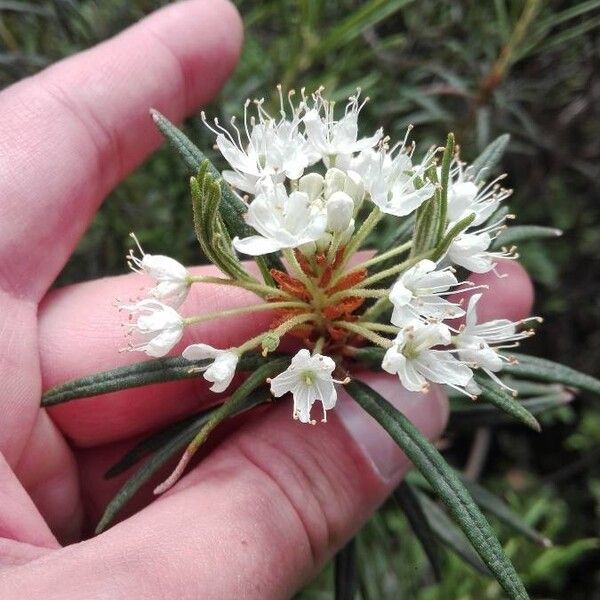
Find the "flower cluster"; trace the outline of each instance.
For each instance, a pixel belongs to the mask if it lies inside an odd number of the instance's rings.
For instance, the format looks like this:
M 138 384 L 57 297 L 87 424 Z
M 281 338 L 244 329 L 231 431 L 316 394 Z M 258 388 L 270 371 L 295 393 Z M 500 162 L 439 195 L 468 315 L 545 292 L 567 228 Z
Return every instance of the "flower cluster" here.
M 501 186 L 501 177 L 485 183 L 486 174 L 462 163 L 450 135 L 445 147 L 431 149 L 417 160 L 414 144 L 405 139 L 394 145 L 381 129 L 362 138 L 357 123 L 365 102 L 357 91 L 337 118 L 334 103 L 324 97 L 321 89 L 294 102 L 293 92 L 285 100 L 280 90 L 278 116 L 271 116 L 262 100 L 245 103 L 243 125 L 224 127 L 217 120 L 204 122 L 216 136 L 216 146 L 231 168 L 222 172 L 226 188 L 244 207 L 249 234 L 232 236 L 229 260 L 239 261 L 240 254 L 258 259 L 264 282 L 250 275 L 222 277 L 195 276 L 173 258 L 145 254 L 138 243 L 139 256 L 129 253 L 130 266 L 157 281 L 146 299 L 121 307 L 130 314 L 131 348 L 155 357 L 167 355 L 181 339 L 185 328 L 209 319 L 266 310 L 274 315 L 270 328 L 238 347 L 217 349 L 202 343 L 186 347 L 181 355 L 191 361 L 204 361 L 203 374 L 215 393 L 228 390 L 241 357 L 249 351 L 274 352 L 284 334 L 296 337 L 302 345 L 286 370 L 268 381 L 275 397 L 293 394 L 293 417 L 304 423 L 315 423 L 310 412 L 316 400 L 322 402 L 323 416 L 336 405 L 336 386 L 350 378 L 353 361 L 362 347 L 375 345 L 382 349 L 382 369 L 397 376 L 407 391 L 426 392 L 432 382 L 446 385 L 474 398 L 480 391 L 473 375 L 479 370 L 503 387 L 497 374 L 511 357 L 504 352 L 532 333 L 521 321 L 479 322 L 476 309 L 482 293 L 470 281 L 458 278 L 461 269 L 481 273 L 493 270 L 498 258 L 515 258 L 514 249 L 497 249 L 494 243 L 508 215 L 499 206 L 511 193 Z M 179 312 L 192 285 L 235 285 L 254 292 L 262 302 L 242 308 L 183 318 Z M 356 254 L 386 223 L 385 231 L 404 231 L 383 252 Z

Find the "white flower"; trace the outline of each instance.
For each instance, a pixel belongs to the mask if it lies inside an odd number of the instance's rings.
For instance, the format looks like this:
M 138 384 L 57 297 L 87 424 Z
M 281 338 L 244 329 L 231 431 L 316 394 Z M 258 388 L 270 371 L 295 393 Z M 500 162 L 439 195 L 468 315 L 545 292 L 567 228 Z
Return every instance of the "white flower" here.
M 449 329 L 441 323 L 426 324 L 418 320 L 413 320 L 399 332 L 392 346 L 387 350 L 382 363 L 382 368 L 389 373 L 398 375 L 403 386 L 410 391 L 418 391 L 425 392 L 429 390 L 429 381 L 450 386 L 462 392 L 467 393 L 464 388 L 469 383 L 473 376 L 471 369 L 465 364 L 454 357 L 449 350 L 432 350 L 434 346 L 450 344 L 451 336 Z
M 449 248 L 447 255 L 448 259 L 454 264 L 461 266 L 475 273 L 484 273 L 493 269 L 495 264 L 493 259 L 496 254 L 487 251 L 492 241 L 491 236 L 486 232 L 480 233 L 462 233 L 453 240 Z
M 336 191 L 328 198 L 326 203 L 327 219 L 327 230 L 336 233 L 340 233 L 346 231 L 350 225 L 353 219 L 354 205 L 354 201 L 349 195 L 342 191 Z
M 485 185 L 479 185 L 465 174 L 468 170 L 463 170 L 463 165 L 457 161 L 451 168 L 448 190 L 448 219 L 451 224 L 455 223 L 465 218 L 470 214 L 474 214 L 475 218 L 469 227 L 474 227 L 483 223 L 498 209 L 500 202 L 509 197 L 513 191 L 502 188 L 498 182 L 504 178 L 504 174 Z
M 477 304 L 481 298 L 482 294 L 473 294 L 469 300 L 466 314 L 465 323 L 460 329 L 457 335 L 453 337 L 453 343 L 459 351 L 460 359 L 481 369 L 485 372 L 497 383 L 503 387 L 508 387 L 492 374 L 501 370 L 504 361 L 511 361 L 508 357 L 502 355 L 499 350 L 517 346 L 519 341 L 533 335 L 532 329 L 518 331 L 518 326 L 538 318 L 526 319 L 516 322 L 505 319 L 497 319 L 482 323 L 478 323 L 476 308 Z
M 231 125 L 236 135 L 230 134 L 225 128 L 221 127 L 215 118 L 215 127 L 208 124 L 203 113 L 203 120 L 207 127 L 216 134 L 216 144 L 224 157 L 234 170 L 221 173 L 224 179 L 236 188 L 255 195 L 257 184 L 265 178 L 270 178 L 276 182 L 282 182 L 284 178 L 297 179 L 301 176 L 305 168 L 317 161 L 321 157 L 313 149 L 304 136 L 298 129 L 301 122 L 299 108 L 294 109 L 291 120 L 287 119 L 281 97 L 281 118 L 277 121 L 264 110 L 262 100 L 255 101 L 258 120 L 254 117 L 248 118 L 248 108 L 250 101 L 246 102 L 244 108 L 244 128 L 247 144 L 242 143 L 242 135 L 232 119 Z
M 365 188 L 374 204 L 384 213 L 399 216 L 405 216 L 413 212 L 425 201 L 433 196 L 434 190 L 433 184 L 427 181 L 419 188 L 416 180 L 424 174 L 424 165 L 429 161 L 427 156 L 422 165 L 414 166 L 410 157 L 402 144 L 392 158 L 393 150 L 387 153 L 383 148 L 377 151 L 370 149 L 362 152 L 349 163 L 349 168 L 360 175 Z
M 339 120 L 334 120 L 334 103 L 323 99 L 319 91 L 313 95 L 314 107 L 307 110 L 302 119 L 304 123 L 308 141 L 319 154 L 327 166 L 334 166 L 336 156 L 341 155 L 348 155 L 374 146 L 379 142 L 383 135 L 382 129 L 377 130 L 372 136 L 360 139 L 358 137 L 358 115 L 368 98 L 360 104 L 359 100 L 360 90 L 355 96 L 351 96 L 346 106 L 345 115 Z
M 157 285 L 149 290 L 149 294 L 156 299 L 175 308 L 179 307 L 185 300 L 190 288 L 190 274 L 184 266 L 174 259 L 167 256 L 146 254 L 134 234 L 130 234 L 134 240 L 141 254 L 141 259 L 135 255 L 131 249 L 127 257 L 129 267 L 134 271 L 146 274 L 156 280 Z
M 323 421 L 326 421 L 326 411 L 331 409 L 336 405 L 337 393 L 333 383 L 339 383 L 332 378 L 332 373 L 336 366 L 334 361 L 329 357 L 318 354 L 311 355 L 307 349 L 301 349 L 292 359 L 290 366 L 282 373 L 270 380 L 271 391 L 275 397 L 280 397 L 288 392 L 292 392 L 294 402 L 293 415 L 295 419 L 299 419 L 303 423 L 316 423 L 310 419 L 310 413 L 312 406 L 316 400 L 321 400 L 323 408 Z
M 239 358 L 237 354 L 231 351 L 220 349 L 216 349 L 209 345 L 200 343 L 188 346 L 181 355 L 186 359 L 192 361 L 210 359 L 214 359 L 213 361 L 204 372 L 203 377 L 213 384 L 209 390 L 218 393 L 225 391 L 229 386 L 234 376 Z
M 119 308 L 137 316 L 136 322 L 129 325 L 131 333 L 141 340 L 136 343 L 131 343 L 128 349 L 134 351 L 141 351 L 152 357 L 158 358 L 164 356 L 178 343 L 182 336 L 184 325 L 184 320 L 175 309 L 154 299 L 144 299 L 132 305 L 123 305 Z
M 287 248 L 295 248 L 303 244 L 319 239 L 325 231 L 327 222 L 326 213 L 320 202 L 311 202 L 306 193 L 295 191 L 288 195 L 283 184 L 261 186 L 261 191 L 252 202 L 246 215 L 246 221 L 261 235 L 254 235 L 243 239 L 235 238 L 232 245 L 239 251 L 247 255 L 257 256 Z
M 402 274 L 390 291 L 389 298 L 394 306 L 391 321 L 394 325 L 401 327 L 409 320 L 418 317 L 434 320 L 442 320 L 462 316 L 465 312 L 457 305 L 441 297 L 452 287 L 460 284 L 449 268 L 435 270 L 437 265 L 433 261 L 425 259 L 415 265 Z

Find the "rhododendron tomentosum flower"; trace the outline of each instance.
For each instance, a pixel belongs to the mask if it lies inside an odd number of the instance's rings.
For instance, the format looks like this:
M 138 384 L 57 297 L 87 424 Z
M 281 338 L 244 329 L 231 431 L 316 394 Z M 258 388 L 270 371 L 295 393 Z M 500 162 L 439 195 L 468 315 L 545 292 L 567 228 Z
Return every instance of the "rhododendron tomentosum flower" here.
M 430 260 L 424 259 L 402 274 L 390 291 L 389 298 L 394 307 L 390 321 L 395 325 L 401 327 L 409 320 L 418 317 L 433 320 L 440 320 L 462 316 L 464 312 L 458 304 L 452 303 L 442 297 L 448 293 L 451 294 L 456 292 L 447 292 L 450 288 L 461 284 L 457 280 L 450 267 L 436 270 L 436 263 Z
M 175 309 L 154 299 L 145 299 L 131 305 L 123 305 L 119 308 L 131 313 L 130 317 L 137 316 L 135 323 L 129 323 L 130 333 L 136 337 L 139 341 L 131 343 L 128 349 L 135 351 L 141 351 L 152 357 L 158 358 L 164 356 L 178 343 L 182 336 L 184 325 L 184 320 Z
M 134 271 L 146 274 L 156 280 L 157 285 L 148 291 L 151 296 L 177 309 L 185 301 L 190 288 L 190 275 L 187 269 L 180 263 L 174 259 L 167 256 L 146 254 L 134 234 L 130 234 L 140 251 L 141 258 L 134 255 L 134 251 L 130 250 L 127 259 L 129 267 Z
M 482 186 L 470 179 L 466 178 L 461 163 L 452 169 L 448 189 L 448 218 L 451 224 L 462 220 L 470 214 L 474 214 L 475 218 L 469 227 L 473 227 L 483 223 L 496 211 L 500 203 L 511 195 L 512 191 L 501 187 L 498 182 L 505 177 L 499 177 L 487 184 Z
M 256 185 L 266 177 L 280 183 L 286 177 L 290 179 L 298 179 L 306 167 L 317 161 L 320 157 L 307 141 L 305 137 L 298 129 L 300 122 L 299 109 L 292 107 L 292 118 L 288 121 L 281 99 L 281 117 L 277 121 L 264 110 L 262 101 L 256 101 L 258 123 L 254 117 L 248 118 L 248 108 L 250 101 L 246 102 L 244 109 L 244 129 L 247 140 L 247 145 L 242 140 L 242 135 L 232 119 L 231 124 L 235 134 L 233 135 L 216 121 L 214 127 L 208 124 L 203 114 L 204 123 L 216 134 L 216 145 L 234 171 L 227 170 L 222 173 L 225 180 L 236 188 L 252 194 L 256 194 Z
M 209 359 L 213 359 L 213 361 L 206 369 L 203 374 L 204 379 L 212 383 L 210 390 L 216 393 L 224 392 L 229 386 L 234 376 L 239 359 L 239 355 L 231 351 L 220 349 L 216 349 L 209 345 L 200 343 L 188 346 L 181 355 L 187 360 L 194 361 Z
M 440 323 L 427 324 L 415 319 L 403 327 L 384 356 L 382 367 L 387 372 L 398 375 L 403 386 L 410 391 L 426 392 L 429 388 L 429 382 L 445 384 L 469 395 L 464 388 L 469 383 L 473 376 L 471 369 L 463 362 L 459 360 L 448 350 L 433 350 L 433 346 L 446 345 L 451 342 L 451 334 L 448 328 Z
M 262 255 L 286 248 L 294 248 L 306 243 L 319 239 L 325 231 L 327 222 L 327 216 L 323 207 L 317 202 L 311 202 L 307 194 L 299 191 L 294 191 L 288 196 L 284 186 L 280 184 L 274 185 L 266 184 L 261 187 L 261 192 L 251 203 L 246 216 L 246 221 L 260 234 L 241 239 L 236 237 L 233 241 L 234 248 L 243 253 L 254 256 Z
M 482 323 L 478 323 L 476 307 L 483 294 L 474 294 L 469 300 L 466 314 L 465 323 L 460 329 L 458 333 L 452 340 L 459 352 L 460 359 L 484 371 L 501 386 L 505 386 L 493 373 L 501 370 L 504 361 L 510 361 L 509 357 L 504 356 L 498 351 L 517 346 L 519 341 L 533 335 L 533 331 L 529 329 L 519 331 L 518 327 L 529 321 L 539 321 L 539 318 L 535 317 L 515 322 L 505 319 L 497 319 Z
M 354 96 L 350 97 L 343 117 L 336 121 L 334 117 L 334 103 L 324 99 L 319 91 L 313 95 L 314 107 L 307 110 L 303 117 L 308 141 L 319 154 L 327 166 L 334 166 L 335 158 L 339 155 L 349 155 L 374 146 L 379 142 L 383 135 L 383 130 L 379 129 L 372 136 L 360 139 L 358 137 L 358 115 L 368 98 L 360 103 L 359 98 L 360 91 Z
M 424 160 L 423 165 L 413 166 L 410 155 L 406 152 L 403 142 L 393 156 L 395 149 L 389 152 L 382 148 L 376 151 L 371 149 L 366 150 L 350 161 L 349 168 L 358 173 L 362 178 L 365 190 L 369 193 L 370 199 L 383 213 L 399 216 L 406 216 L 413 212 L 425 201 L 433 196 L 434 186 L 430 181 L 418 182 L 424 171 L 424 165 L 428 164 L 429 157 Z
M 323 409 L 323 421 L 326 421 L 326 411 L 331 409 L 336 405 L 337 395 L 334 383 L 343 383 L 333 379 L 332 374 L 336 366 L 334 361 L 329 357 L 319 354 L 311 355 L 307 349 L 302 349 L 293 357 L 290 365 L 286 370 L 269 381 L 273 396 L 280 397 L 288 392 L 292 393 L 294 406 L 293 411 L 293 417 L 303 423 L 316 423 L 310 419 L 311 408 L 316 400 L 321 401 Z

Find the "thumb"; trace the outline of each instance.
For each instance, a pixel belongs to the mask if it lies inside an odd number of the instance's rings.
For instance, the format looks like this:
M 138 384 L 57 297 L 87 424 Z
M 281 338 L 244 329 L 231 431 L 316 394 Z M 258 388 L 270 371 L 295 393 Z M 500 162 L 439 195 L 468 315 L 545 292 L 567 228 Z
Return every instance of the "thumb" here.
M 275 407 L 257 414 L 234 433 L 168 493 L 141 512 L 94 539 L 54 553 L 42 563 L 33 563 L 27 575 L 7 577 L 4 589 L 0 582 L 1 598 L 24 597 L 35 599 L 42 593 L 47 597 L 74 598 L 84 588 L 88 596 L 99 597 L 106 591 L 106 573 L 110 573 L 111 597 L 132 599 L 231 598 L 290 598 L 361 526 L 398 483 L 411 464 L 376 421 L 368 415 L 341 389 L 338 405 L 327 422 L 310 427 L 293 420 L 291 399 L 284 398 Z M 437 387 L 427 394 L 409 393 L 400 386 L 398 379 L 385 374 L 365 373 L 356 375 L 394 403 L 428 438 L 435 439 L 442 431 L 448 415 L 446 398 Z

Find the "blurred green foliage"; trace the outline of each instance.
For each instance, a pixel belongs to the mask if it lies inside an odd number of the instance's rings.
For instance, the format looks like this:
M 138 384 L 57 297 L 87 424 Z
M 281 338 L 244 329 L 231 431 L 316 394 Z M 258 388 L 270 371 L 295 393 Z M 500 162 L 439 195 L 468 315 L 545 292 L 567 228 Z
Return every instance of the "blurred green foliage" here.
M 234 77 L 208 112 L 224 119 L 238 112 L 246 96 L 271 96 L 276 83 L 312 89 L 322 84 L 340 100 L 359 85 L 372 99 L 362 114 L 365 131 L 382 124 L 393 138 L 403 137 L 407 124 L 413 123 L 422 148 L 443 142 L 448 131 L 453 130 L 467 160 L 499 134 L 508 132 L 513 137 L 503 164 L 515 193 L 510 203 L 520 222 L 560 227 L 566 232 L 560 240 L 521 243 L 521 256 L 537 283 L 537 312 L 547 317 L 545 326 L 526 349 L 598 376 L 600 361 L 600 0 L 460 0 L 265 0 L 261 2 L 237 1 L 247 27 L 243 56 Z M 600 446 L 600 419 L 595 398 L 584 397 L 547 419 L 540 436 L 515 425 L 494 430 L 484 476 L 522 514 L 558 544 L 546 552 L 505 535 L 506 546 L 536 596 L 590 598 L 600 583 L 592 568 L 599 520 L 600 482 L 596 465 Z M 189 263 L 201 260 L 193 235 L 185 169 L 164 147 L 110 195 L 60 278 L 61 284 L 123 271 L 128 232 L 134 229 L 148 251 L 169 254 Z M 61 58 L 108 37 L 168 2 L 157 0 L 51 0 L 39 2 L 0 1 L 0 86 L 5 86 Z M 375 518 L 358 542 L 372 590 L 363 590 L 365 598 L 473 599 L 501 597 L 494 585 L 471 572 L 455 556 L 446 560 L 443 584 L 423 587 L 432 581 L 419 547 L 408 535 L 405 521 L 388 510 Z M 448 456 L 460 465 L 470 453 L 471 435 L 450 438 Z M 201 148 L 209 150 L 213 141 L 196 117 L 189 120 L 187 132 Z M 330 575 L 327 571 L 301 597 L 327 598 Z M 395 532 L 381 547 L 381 530 Z

